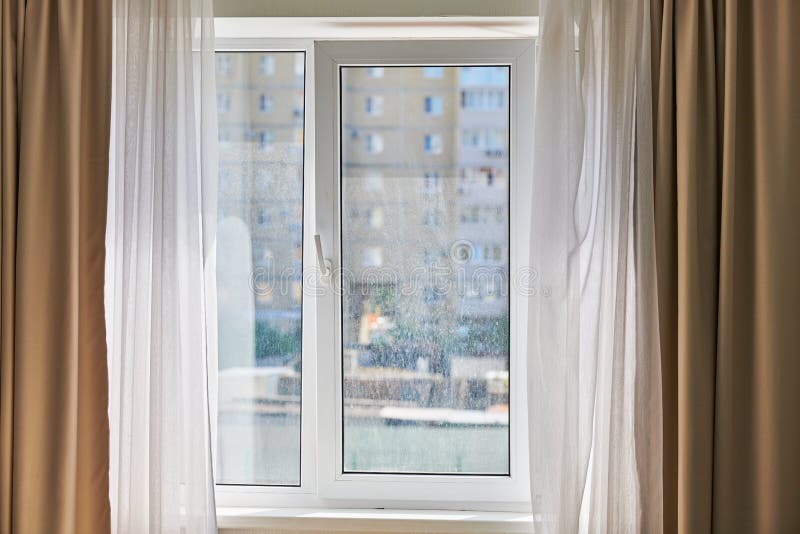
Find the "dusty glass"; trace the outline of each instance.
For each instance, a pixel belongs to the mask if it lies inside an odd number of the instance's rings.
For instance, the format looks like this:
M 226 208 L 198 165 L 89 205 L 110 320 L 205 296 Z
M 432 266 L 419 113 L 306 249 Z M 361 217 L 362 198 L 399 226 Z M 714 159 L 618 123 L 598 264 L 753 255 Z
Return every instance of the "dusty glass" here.
M 219 167 L 217 261 L 218 340 L 219 356 L 217 482 L 221 484 L 271 485 L 296 485 L 300 484 L 301 414 L 301 356 L 304 88 L 304 53 L 283 52 L 218 52 L 217 75 L 219 138 Z
M 510 68 L 506 66 L 385 66 L 378 71 L 373 67 L 341 67 L 341 183 L 342 395 L 343 431 L 342 463 L 345 472 L 509 475 L 509 90 Z M 374 102 L 380 102 L 380 113 L 374 112 Z

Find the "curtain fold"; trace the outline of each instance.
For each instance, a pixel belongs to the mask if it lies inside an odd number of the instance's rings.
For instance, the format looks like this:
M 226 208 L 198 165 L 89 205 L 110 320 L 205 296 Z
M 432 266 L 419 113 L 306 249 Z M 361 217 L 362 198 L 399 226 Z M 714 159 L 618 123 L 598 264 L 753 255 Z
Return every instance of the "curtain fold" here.
M 559 0 L 543 0 L 540 4 L 540 28 L 535 126 L 531 261 L 537 275 L 537 291 L 530 304 L 528 380 L 531 456 L 531 489 L 537 532 L 660 532 L 662 527 L 662 442 L 660 357 L 653 224 L 652 97 L 650 63 L 649 2 L 644 0 L 563 2 Z
M 776 2 L 653 0 L 654 25 L 661 27 L 654 39 L 655 173 L 658 273 L 664 378 L 665 438 L 665 492 L 665 531 L 670 532 L 800 532 L 800 417 L 800 331 L 796 307 L 800 299 L 800 171 L 800 64 L 798 60 L 800 3 Z
M 103 3 L 78 0 L 29 2 L 13 0 L 3 2 L 0 17 L 2 32 L 0 86 L 1 249 L 0 304 L 0 533 L 45 534 L 109 531 L 107 377 L 103 297 L 104 236 L 107 184 L 111 79 L 111 8 Z
M 216 358 L 214 266 L 217 175 L 213 21 L 211 0 L 114 0 L 114 83 L 107 242 L 106 291 L 110 379 L 111 466 L 110 485 L 112 531 L 116 533 L 216 533 L 212 445 L 215 415 Z

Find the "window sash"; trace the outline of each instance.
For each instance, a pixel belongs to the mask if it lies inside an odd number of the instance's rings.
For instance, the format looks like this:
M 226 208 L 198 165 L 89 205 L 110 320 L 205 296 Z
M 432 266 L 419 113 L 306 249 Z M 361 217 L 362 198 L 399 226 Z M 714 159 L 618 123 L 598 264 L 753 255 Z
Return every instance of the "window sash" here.
M 511 404 L 511 476 L 342 474 L 340 380 L 319 380 L 319 376 L 341 376 L 341 356 L 338 352 L 341 322 L 339 301 L 329 288 L 321 287 L 313 297 L 308 290 L 303 298 L 303 360 L 301 484 L 295 487 L 217 485 L 218 506 L 254 506 L 389 507 L 494 510 L 529 510 L 525 383 L 524 330 L 519 324 L 525 299 L 515 296 L 513 274 L 528 247 L 515 228 L 525 228 L 524 207 L 518 205 L 525 184 L 515 178 L 531 170 L 530 151 L 520 148 L 532 144 L 530 129 L 521 128 L 515 117 L 532 116 L 533 60 L 532 39 L 496 41 L 324 42 L 311 39 L 217 39 L 219 51 L 305 51 L 306 62 L 304 234 L 303 252 L 310 267 L 314 265 L 313 233 L 322 235 L 325 252 L 337 267 L 340 255 L 338 193 L 340 187 L 338 153 L 338 65 L 434 65 L 494 64 L 511 66 L 510 104 L 515 111 L 511 119 L 511 227 L 510 290 L 512 295 Z

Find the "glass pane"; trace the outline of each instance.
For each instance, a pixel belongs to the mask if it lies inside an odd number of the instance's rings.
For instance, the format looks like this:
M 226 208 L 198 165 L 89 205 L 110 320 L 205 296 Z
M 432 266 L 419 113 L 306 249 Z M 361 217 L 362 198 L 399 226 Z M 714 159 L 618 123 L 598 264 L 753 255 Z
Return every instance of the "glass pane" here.
M 219 400 L 217 478 L 222 484 L 298 485 L 300 481 L 301 333 L 304 98 L 304 53 L 221 52 L 217 54 L 217 79 L 219 134 L 219 184 L 217 266 L 219 345 Z
M 342 254 L 343 464 L 345 472 L 509 474 L 509 66 L 391 67 L 386 66 L 377 77 L 369 67 L 341 68 L 342 212 Z M 370 103 L 381 99 L 380 113 L 373 113 Z

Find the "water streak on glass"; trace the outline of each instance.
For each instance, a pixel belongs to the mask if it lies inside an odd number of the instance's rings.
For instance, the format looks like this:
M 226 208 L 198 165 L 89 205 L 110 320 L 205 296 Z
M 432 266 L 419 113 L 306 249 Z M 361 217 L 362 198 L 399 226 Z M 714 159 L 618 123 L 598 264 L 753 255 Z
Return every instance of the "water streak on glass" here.
M 219 131 L 219 184 L 217 250 L 219 389 L 217 480 L 218 484 L 298 485 L 300 481 L 300 440 L 302 246 L 304 93 L 304 53 L 278 52 L 221 52 L 217 54 L 217 96 Z
M 342 264 L 343 464 L 345 472 L 509 474 L 509 66 L 464 66 L 388 67 L 345 67 L 341 69 L 341 183 Z

